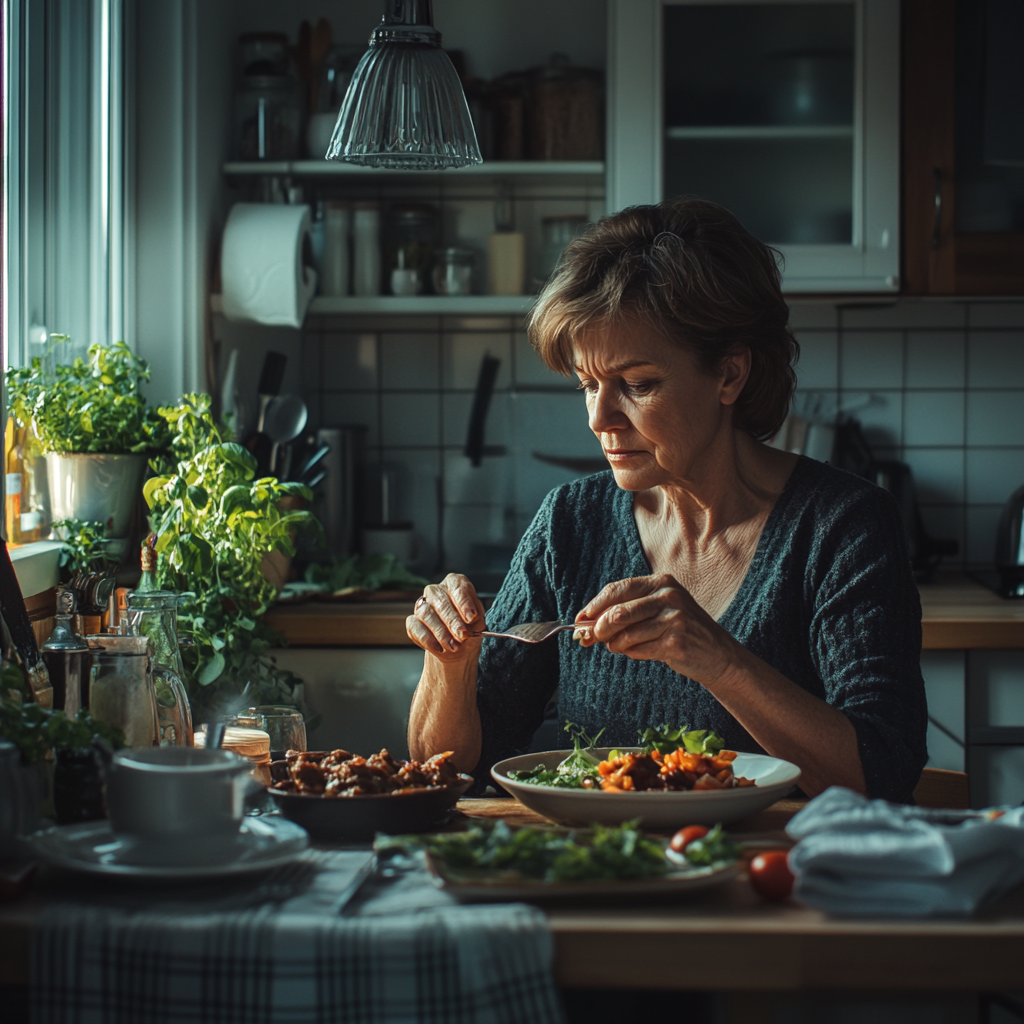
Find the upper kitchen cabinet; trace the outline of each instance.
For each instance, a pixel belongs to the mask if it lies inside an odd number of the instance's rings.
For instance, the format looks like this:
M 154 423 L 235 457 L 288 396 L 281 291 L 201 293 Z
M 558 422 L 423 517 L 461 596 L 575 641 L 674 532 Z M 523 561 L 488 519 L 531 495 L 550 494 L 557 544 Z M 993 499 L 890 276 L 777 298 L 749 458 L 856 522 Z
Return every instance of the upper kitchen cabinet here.
M 903 212 L 905 290 L 913 294 L 1024 294 L 1024 64 L 1020 48 L 1024 25 L 1024 5 L 1018 0 L 903 0 L 904 177 Z
M 608 202 L 611 209 L 687 194 L 705 197 L 727 206 L 758 237 L 785 254 L 784 289 L 789 293 L 890 292 L 898 291 L 899 0 L 746 0 L 610 0 Z

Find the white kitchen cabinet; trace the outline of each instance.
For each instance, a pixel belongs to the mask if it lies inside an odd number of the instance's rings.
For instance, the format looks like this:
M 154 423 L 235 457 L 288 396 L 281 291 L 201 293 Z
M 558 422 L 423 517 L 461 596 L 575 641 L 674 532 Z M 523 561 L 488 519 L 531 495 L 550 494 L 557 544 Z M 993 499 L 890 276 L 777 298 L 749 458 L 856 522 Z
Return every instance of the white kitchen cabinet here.
M 761 240 L 777 246 L 785 256 L 784 287 L 787 292 L 896 292 L 899 287 L 899 0 L 609 0 L 608 208 L 612 210 L 682 194 L 697 194 L 728 206 Z

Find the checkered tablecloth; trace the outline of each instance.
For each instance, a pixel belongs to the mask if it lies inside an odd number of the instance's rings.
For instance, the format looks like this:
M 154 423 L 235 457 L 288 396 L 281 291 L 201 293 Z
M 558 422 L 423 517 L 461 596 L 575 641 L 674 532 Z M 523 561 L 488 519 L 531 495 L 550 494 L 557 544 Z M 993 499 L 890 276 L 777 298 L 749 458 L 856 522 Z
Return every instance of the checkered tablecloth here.
M 421 871 L 371 883 L 356 909 L 340 913 L 367 862 L 366 853 L 310 851 L 299 867 L 306 875 L 265 882 L 250 891 L 154 892 L 126 889 L 53 900 L 34 926 L 31 961 L 33 1020 L 39 1024 L 372 1024 L 435 1022 L 439 1024 L 558 1024 L 563 1018 L 551 971 L 552 940 L 541 912 L 521 904 L 460 907 L 430 887 Z

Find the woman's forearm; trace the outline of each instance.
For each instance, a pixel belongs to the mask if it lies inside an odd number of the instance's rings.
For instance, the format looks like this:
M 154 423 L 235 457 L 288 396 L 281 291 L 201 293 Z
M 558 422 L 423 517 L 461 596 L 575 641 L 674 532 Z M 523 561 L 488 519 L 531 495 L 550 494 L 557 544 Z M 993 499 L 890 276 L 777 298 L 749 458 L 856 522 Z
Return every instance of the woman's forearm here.
M 832 785 L 841 785 L 861 793 L 866 789 L 855 728 L 843 713 L 800 687 L 737 643 L 737 651 L 728 669 L 706 687 L 762 747 L 768 754 L 796 763 L 801 769 L 800 787 L 811 797 Z
M 425 653 L 423 671 L 411 704 L 408 731 L 408 742 L 411 756 L 419 761 L 448 750 L 455 752 L 452 761 L 460 771 L 469 772 L 475 768 L 481 756 L 481 724 L 476 702 L 476 685 L 478 665 L 475 658 L 452 664 L 444 664 L 429 653 Z

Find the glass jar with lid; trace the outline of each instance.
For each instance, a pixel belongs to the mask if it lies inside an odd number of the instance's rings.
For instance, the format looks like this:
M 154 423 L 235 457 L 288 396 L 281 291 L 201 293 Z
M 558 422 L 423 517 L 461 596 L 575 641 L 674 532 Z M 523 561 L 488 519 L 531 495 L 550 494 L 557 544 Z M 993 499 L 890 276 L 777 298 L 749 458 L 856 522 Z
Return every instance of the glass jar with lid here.
M 472 285 L 474 258 L 474 251 L 467 249 L 452 247 L 436 250 L 436 259 L 432 271 L 432 280 L 435 293 L 442 295 L 472 295 Z
M 397 279 L 392 272 L 398 270 L 403 272 L 398 278 L 410 277 L 406 294 L 426 291 L 438 233 L 438 215 L 436 207 L 426 204 L 406 203 L 393 205 L 389 211 L 388 224 L 388 242 L 386 252 L 385 281 L 392 281 Z
M 293 159 L 298 156 L 303 130 L 304 103 L 301 85 L 292 72 L 286 37 L 283 33 L 245 33 L 240 37 L 238 51 L 238 69 L 233 102 L 233 146 L 235 158 L 242 160 L 272 160 Z

